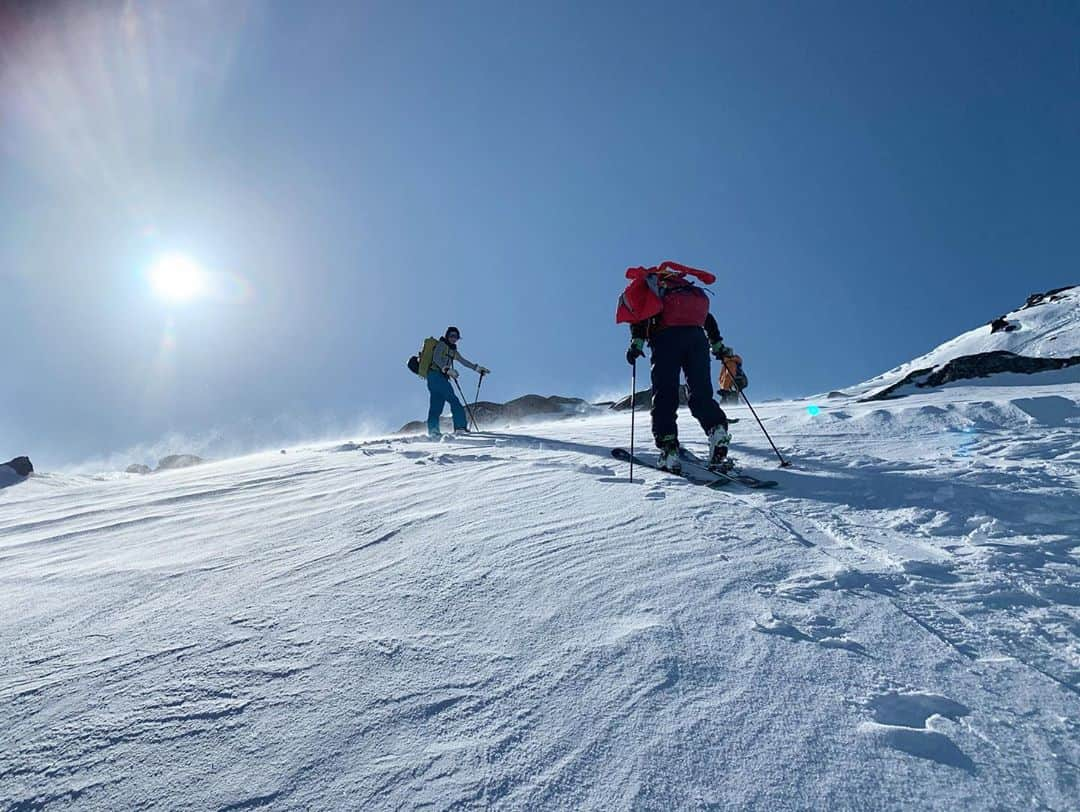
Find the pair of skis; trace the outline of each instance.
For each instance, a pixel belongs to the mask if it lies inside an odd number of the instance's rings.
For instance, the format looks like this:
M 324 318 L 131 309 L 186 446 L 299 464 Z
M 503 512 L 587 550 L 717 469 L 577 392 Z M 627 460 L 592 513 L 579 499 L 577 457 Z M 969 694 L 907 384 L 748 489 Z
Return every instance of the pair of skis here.
M 680 449 L 680 456 L 682 460 L 682 467 L 680 473 L 672 475 L 680 476 L 692 482 L 714 489 L 719 489 L 733 483 L 754 489 L 764 489 L 776 487 L 779 482 L 772 480 L 764 480 L 746 473 L 737 468 L 725 470 L 709 467 L 705 462 L 686 449 Z M 634 464 L 670 473 L 674 473 L 658 467 L 658 455 L 650 453 L 636 453 L 632 456 L 626 448 L 616 448 L 611 451 L 613 457 L 625 462 L 633 460 Z

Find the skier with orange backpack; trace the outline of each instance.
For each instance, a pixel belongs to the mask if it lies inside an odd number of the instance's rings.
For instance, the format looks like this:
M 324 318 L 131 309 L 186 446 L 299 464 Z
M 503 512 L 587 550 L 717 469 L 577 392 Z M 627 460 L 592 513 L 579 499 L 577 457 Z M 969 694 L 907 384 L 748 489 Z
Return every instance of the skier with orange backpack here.
M 652 430 L 656 444 L 660 451 L 658 466 L 673 473 L 682 472 L 677 426 L 680 372 L 686 376 L 689 409 L 709 438 L 709 467 L 724 468 L 731 438 L 725 413 L 713 397 L 709 354 L 720 360 L 733 356 L 733 352 L 725 345 L 710 310 L 707 292 L 694 284 L 694 278 L 709 286 L 717 280 L 714 274 L 667 260 L 657 267 L 638 267 L 627 269 L 626 276 L 630 282 L 617 304 L 616 322 L 630 324 L 631 344 L 625 357 L 632 366 L 643 355 L 646 342 L 651 350 Z
M 742 358 L 738 355 L 732 355 L 723 359 L 721 363 L 721 370 L 718 380 L 718 388 L 717 392 L 720 396 L 721 404 L 731 401 L 738 402 L 741 391 L 746 389 L 748 385 L 748 380 L 742 368 Z

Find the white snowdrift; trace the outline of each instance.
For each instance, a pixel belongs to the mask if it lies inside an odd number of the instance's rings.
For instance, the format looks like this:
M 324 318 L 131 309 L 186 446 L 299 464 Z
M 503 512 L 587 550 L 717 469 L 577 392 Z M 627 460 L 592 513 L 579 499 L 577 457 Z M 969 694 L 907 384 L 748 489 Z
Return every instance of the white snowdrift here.
M 1075 809 L 1080 775 L 1080 385 L 1061 388 L 960 389 L 881 404 L 840 404 L 810 418 L 799 403 L 765 404 L 760 413 L 798 468 L 778 472 L 749 414 L 737 427 L 735 453 L 782 482 L 777 491 L 711 491 L 647 469 L 633 485 L 607 451 L 627 438 L 629 414 L 531 426 L 519 436 L 499 435 L 439 444 L 405 439 L 309 448 L 103 481 L 41 475 L 0 495 L 0 809 L 881 809 Z M 700 451 L 697 428 L 683 414 L 684 435 Z

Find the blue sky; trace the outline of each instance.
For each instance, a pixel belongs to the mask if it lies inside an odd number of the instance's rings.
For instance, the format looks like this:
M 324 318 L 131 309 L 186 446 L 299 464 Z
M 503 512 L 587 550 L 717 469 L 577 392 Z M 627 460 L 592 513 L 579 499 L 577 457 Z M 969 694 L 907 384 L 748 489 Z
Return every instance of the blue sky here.
M 1031 292 L 1074 282 L 1080 251 L 1080 8 L 1074 3 L 281 3 L 178 4 L 157 2 L 24 5 L 0 20 L 0 282 L 3 290 L 0 455 L 26 453 L 48 466 L 97 457 L 176 434 L 203 439 L 219 431 L 241 446 L 400 424 L 425 413 L 426 390 L 403 366 L 423 337 L 457 324 L 464 354 L 495 369 L 483 393 L 499 401 L 529 392 L 591 397 L 627 388 L 626 333 L 612 318 L 625 267 L 674 259 L 716 272 L 714 308 L 727 342 L 743 354 L 756 397 L 810 394 L 868 378 L 1018 304 Z M 156 256 L 181 251 L 206 267 L 221 289 L 182 305 L 156 297 L 145 277 Z

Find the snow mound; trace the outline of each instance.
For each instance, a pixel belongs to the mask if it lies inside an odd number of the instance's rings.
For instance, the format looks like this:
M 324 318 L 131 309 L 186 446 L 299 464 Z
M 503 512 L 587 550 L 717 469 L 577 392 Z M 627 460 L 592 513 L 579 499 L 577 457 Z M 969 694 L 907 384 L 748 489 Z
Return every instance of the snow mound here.
M 1015 383 L 1032 384 L 1031 375 L 1039 373 L 1038 384 L 1073 383 L 1080 380 L 1080 286 L 1072 286 L 1032 295 L 1022 307 L 946 342 L 928 353 L 850 389 L 851 394 L 865 400 L 880 400 L 905 396 L 929 388 L 936 388 L 960 382 L 969 383 L 975 379 L 989 379 L 993 385 Z

